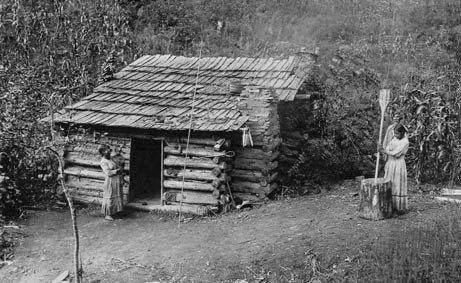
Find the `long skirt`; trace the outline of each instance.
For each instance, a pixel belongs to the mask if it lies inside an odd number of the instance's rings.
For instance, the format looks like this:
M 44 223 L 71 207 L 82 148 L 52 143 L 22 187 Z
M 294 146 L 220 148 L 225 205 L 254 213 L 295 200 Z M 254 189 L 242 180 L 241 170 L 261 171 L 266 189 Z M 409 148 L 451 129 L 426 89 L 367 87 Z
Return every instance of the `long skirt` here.
M 403 212 L 407 210 L 408 206 L 407 183 L 407 171 L 404 156 L 397 158 L 388 155 L 388 159 L 385 166 L 385 179 L 390 180 L 392 187 L 392 199 L 394 210 L 398 212 Z
M 112 215 L 123 210 L 123 202 L 122 195 L 123 197 L 121 177 L 120 175 L 113 175 L 115 176 L 106 177 L 104 186 L 102 206 L 101 212 L 105 215 Z

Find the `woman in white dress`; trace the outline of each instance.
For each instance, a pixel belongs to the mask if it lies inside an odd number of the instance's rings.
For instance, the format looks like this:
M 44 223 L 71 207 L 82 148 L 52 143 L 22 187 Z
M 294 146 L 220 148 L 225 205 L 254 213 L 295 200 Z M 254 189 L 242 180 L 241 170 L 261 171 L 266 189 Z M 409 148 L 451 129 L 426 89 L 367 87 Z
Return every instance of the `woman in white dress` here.
M 405 155 L 409 146 L 409 141 L 406 135 L 406 130 L 404 126 L 399 124 L 394 127 L 394 136 L 388 144 L 386 148 L 381 148 L 380 151 L 388 156 L 385 168 L 385 179 L 390 180 L 392 187 L 392 198 L 394 211 L 398 213 L 402 213 L 406 211 L 408 207 L 407 184 L 407 172 L 405 160 Z
M 105 216 L 105 220 L 114 220 L 112 216 L 116 213 L 123 210 L 122 189 L 122 181 L 121 174 L 123 169 L 117 167 L 116 163 L 111 159 L 111 149 L 107 146 L 99 146 L 99 152 L 102 156 L 100 163 L 101 168 L 105 174 L 105 179 L 103 195 L 102 207 L 101 211 Z

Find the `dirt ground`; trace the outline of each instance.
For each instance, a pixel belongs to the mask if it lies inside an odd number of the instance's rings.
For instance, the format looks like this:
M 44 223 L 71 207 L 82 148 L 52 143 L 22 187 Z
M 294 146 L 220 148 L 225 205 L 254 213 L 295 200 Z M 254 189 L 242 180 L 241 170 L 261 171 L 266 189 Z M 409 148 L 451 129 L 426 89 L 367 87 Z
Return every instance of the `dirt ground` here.
M 320 194 L 276 201 L 249 210 L 232 212 L 225 215 L 193 219 L 178 226 L 178 221 L 168 216 L 141 212 L 129 212 L 124 218 L 111 222 L 103 220 L 95 209 L 80 209 L 78 221 L 81 239 L 81 247 L 85 282 L 308 282 L 313 275 L 312 265 L 316 264 L 317 270 L 329 275 L 323 278 L 333 282 L 348 281 L 348 265 L 356 264 L 354 259 L 358 257 L 372 245 L 392 238 L 394 231 L 432 219 L 443 216 L 446 205 L 433 199 L 434 195 L 411 191 L 409 213 L 395 218 L 376 222 L 357 218 L 357 211 L 359 182 L 346 181 L 334 186 L 332 190 Z M 11 264 L 0 269 L 0 282 L 50 282 L 65 270 L 72 271 L 73 247 L 73 237 L 68 210 L 35 211 L 21 226 L 26 236 L 21 240 Z

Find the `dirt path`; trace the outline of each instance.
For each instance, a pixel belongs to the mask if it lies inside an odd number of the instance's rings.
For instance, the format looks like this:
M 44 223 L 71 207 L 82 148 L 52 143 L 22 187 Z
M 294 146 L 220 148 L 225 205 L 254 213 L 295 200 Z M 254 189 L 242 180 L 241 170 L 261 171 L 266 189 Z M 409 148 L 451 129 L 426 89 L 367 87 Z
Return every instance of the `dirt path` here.
M 250 282 L 304 282 L 302 276 L 308 276 L 306 259 L 314 253 L 318 256 L 319 262 L 331 272 L 341 274 L 341 267 L 373 244 L 391 238 L 394 231 L 427 219 L 441 217 L 445 206 L 435 201 L 428 195 L 413 195 L 409 214 L 383 221 L 373 222 L 357 218 L 356 211 L 359 199 L 354 193 L 359 187 L 354 181 L 337 186 L 334 190 L 322 194 L 281 201 L 275 201 L 255 209 L 230 213 L 225 216 L 195 219 L 178 227 L 177 221 L 154 214 L 132 212 L 124 218 L 111 222 L 105 221 L 93 211 L 81 211 L 79 217 L 82 251 L 86 282 L 234 282 L 238 279 L 244 279 Z M 17 250 L 13 264 L 0 269 L 0 282 L 50 282 L 65 269 L 72 271 L 73 238 L 68 211 L 36 212 L 24 227 L 28 237 L 24 238 Z

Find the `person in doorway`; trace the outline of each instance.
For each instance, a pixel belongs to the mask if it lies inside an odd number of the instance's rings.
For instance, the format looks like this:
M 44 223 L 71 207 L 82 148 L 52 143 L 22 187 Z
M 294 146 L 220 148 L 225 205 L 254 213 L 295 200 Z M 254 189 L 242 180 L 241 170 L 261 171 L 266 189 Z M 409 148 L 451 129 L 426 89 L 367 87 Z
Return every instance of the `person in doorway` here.
M 102 206 L 101 210 L 104 215 L 106 220 L 114 220 L 113 215 L 123 210 L 122 174 L 123 168 L 118 168 L 115 162 L 111 158 L 111 150 L 109 146 L 101 145 L 98 150 L 102 157 L 100 165 L 105 175 L 105 181 L 104 186 Z
M 404 213 L 407 209 L 408 204 L 407 187 L 407 172 L 405 160 L 405 155 L 409 146 L 409 141 L 406 134 L 406 128 L 401 124 L 397 124 L 394 129 L 394 136 L 388 144 L 386 148 L 380 148 L 380 151 L 388 156 L 385 166 L 385 174 L 384 178 L 391 181 L 392 189 L 392 199 L 394 210 L 397 214 Z

